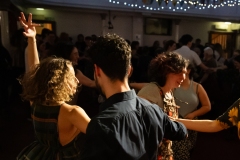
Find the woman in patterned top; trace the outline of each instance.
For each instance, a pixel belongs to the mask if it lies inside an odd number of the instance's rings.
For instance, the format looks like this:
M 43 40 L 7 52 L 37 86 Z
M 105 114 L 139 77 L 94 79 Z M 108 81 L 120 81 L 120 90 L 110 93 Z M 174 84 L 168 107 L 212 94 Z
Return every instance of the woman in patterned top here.
M 186 68 L 188 64 L 187 60 L 177 53 L 170 52 L 168 53 L 164 53 L 159 55 L 151 61 L 148 70 L 149 78 L 151 83 L 147 84 L 138 92 L 138 96 L 139 96 L 151 102 L 156 104 L 163 109 L 164 112 L 170 116 L 177 118 L 178 116 L 178 107 L 175 102 L 173 94 L 173 89 L 179 87 L 185 78 L 185 75 L 187 72 Z M 164 139 L 160 145 L 158 151 L 158 160 L 173 160 L 173 152 L 171 147 L 172 143 L 170 140 Z

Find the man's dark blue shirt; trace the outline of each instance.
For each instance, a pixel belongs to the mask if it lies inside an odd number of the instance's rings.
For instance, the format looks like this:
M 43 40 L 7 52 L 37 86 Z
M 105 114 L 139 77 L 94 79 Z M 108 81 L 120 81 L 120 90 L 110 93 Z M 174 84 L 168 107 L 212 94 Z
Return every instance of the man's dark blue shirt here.
M 134 90 L 115 94 L 108 98 L 100 107 L 100 113 L 89 122 L 86 133 L 86 140 L 81 155 L 82 155 L 81 159 L 87 160 L 91 159 L 92 160 L 98 159 L 111 160 L 156 160 L 158 146 L 162 139 L 166 138 L 170 140 L 181 140 L 187 137 L 187 131 L 183 124 L 170 120 L 160 107 L 145 100 L 137 96 Z

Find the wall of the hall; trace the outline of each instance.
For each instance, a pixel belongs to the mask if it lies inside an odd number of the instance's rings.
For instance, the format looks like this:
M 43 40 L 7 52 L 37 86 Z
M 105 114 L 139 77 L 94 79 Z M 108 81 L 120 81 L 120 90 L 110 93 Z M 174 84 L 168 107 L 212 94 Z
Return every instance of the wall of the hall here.
M 39 11 L 35 9 L 27 9 L 24 13 L 33 13 L 33 16 L 56 21 L 56 27 L 57 35 L 60 35 L 61 32 L 67 32 L 73 39 L 75 42 L 77 35 L 81 33 L 85 36 L 92 35 L 92 34 L 101 35 L 109 32 L 118 34 L 126 39 L 128 39 L 131 41 L 136 40 L 140 41 L 141 45 L 151 46 L 155 40 L 159 40 L 162 45 L 162 40 L 167 40 L 171 39 L 176 40 L 182 35 L 187 33 L 193 35 L 194 39 L 199 38 L 202 40 L 202 45 L 208 41 L 208 32 L 212 30 L 212 25 L 216 24 L 216 22 L 212 22 L 208 20 L 202 20 L 198 18 L 194 19 L 182 19 L 179 25 L 179 31 L 180 32 L 176 33 L 176 26 L 173 21 L 172 29 L 173 29 L 171 36 L 151 35 L 145 35 L 143 30 L 144 20 L 144 15 L 139 14 L 123 13 L 119 14 L 112 11 L 111 15 L 111 19 L 114 29 L 109 31 L 108 26 L 108 16 L 103 20 L 100 15 L 97 11 L 92 12 L 88 12 L 65 10 L 52 10 L 46 9 L 43 11 Z M 44 16 L 38 16 L 42 14 Z

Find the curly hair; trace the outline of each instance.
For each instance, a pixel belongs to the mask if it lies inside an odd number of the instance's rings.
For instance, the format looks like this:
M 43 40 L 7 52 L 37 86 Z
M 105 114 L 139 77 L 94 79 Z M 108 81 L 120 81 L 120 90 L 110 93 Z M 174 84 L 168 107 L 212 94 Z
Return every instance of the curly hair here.
M 131 63 L 131 49 L 127 42 L 122 38 L 119 36 L 115 34 L 106 34 L 105 36 L 101 37 L 100 36 L 97 40 L 91 47 L 88 51 L 89 55 L 92 60 L 93 63 L 100 67 L 107 76 L 112 80 L 118 80 L 123 81 L 125 77 L 126 77 L 128 72 L 129 66 Z
M 78 86 L 77 85 L 77 81 L 75 81 L 75 75 L 72 74 L 69 70 L 69 66 L 73 65 L 70 61 L 59 58 L 49 57 L 43 60 L 42 60 L 40 64 L 36 65 L 36 67 L 24 75 L 20 80 L 20 82 L 23 88 L 23 93 L 22 91 L 21 97 L 26 100 L 32 101 L 37 103 L 66 101 L 70 101 L 74 93 L 73 92 L 69 87 L 70 82 L 74 81 L 75 82 L 70 84 L 74 87 Z
M 155 82 L 157 82 L 162 88 L 166 83 L 166 78 L 168 74 L 172 73 L 177 74 L 182 72 L 184 68 L 186 68 L 188 65 L 188 61 L 179 54 L 178 53 L 170 52 L 168 53 L 166 53 L 160 54 L 150 62 L 148 70 L 148 76 L 150 81 Z

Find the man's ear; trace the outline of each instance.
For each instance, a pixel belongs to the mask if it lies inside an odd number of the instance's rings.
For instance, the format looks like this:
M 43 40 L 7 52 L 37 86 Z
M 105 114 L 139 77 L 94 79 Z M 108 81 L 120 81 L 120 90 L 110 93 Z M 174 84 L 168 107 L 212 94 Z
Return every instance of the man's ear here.
M 100 73 L 100 69 L 95 63 L 94 65 L 94 71 L 96 76 L 100 76 L 101 74 Z
M 127 75 L 128 73 L 128 77 L 131 77 L 132 73 L 133 73 L 133 69 L 132 65 L 129 65 L 128 71 Z

